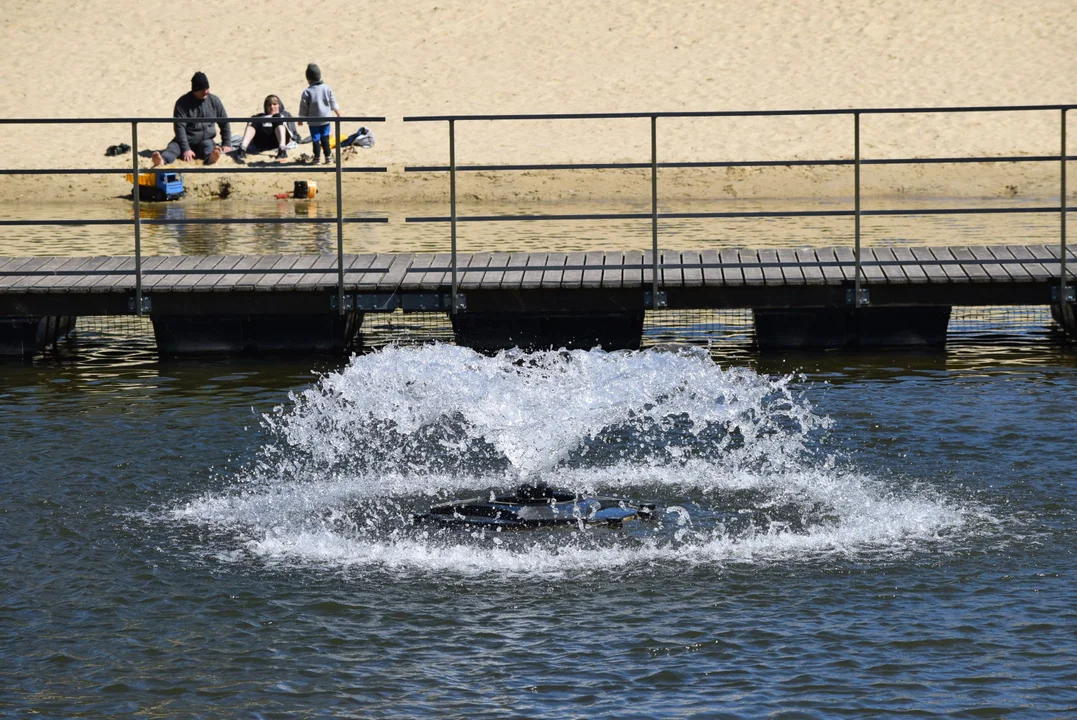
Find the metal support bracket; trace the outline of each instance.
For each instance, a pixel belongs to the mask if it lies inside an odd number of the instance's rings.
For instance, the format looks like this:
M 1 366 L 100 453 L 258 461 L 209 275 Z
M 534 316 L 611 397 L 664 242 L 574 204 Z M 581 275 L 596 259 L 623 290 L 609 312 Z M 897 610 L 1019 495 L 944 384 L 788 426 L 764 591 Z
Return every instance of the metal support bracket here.
M 868 287 L 861 287 L 859 291 L 859 306 L 866 306 L 870 304 L 870 292 Z M 846 288 L 846 305 L 856 305 L 857 303 L 856 290 L 853 288 Z
M 1064 289 L 1064 302 L 1073 303 L 1077 302 L 1077 287 L 1067 285 Z M 1060 302 L 1060 286 L 1051 286 L 1051 299 L 1052 303 L 1056 303 Z
M 343 298 L 344 310 L 349 311 L 353 310 L 355 305 L 354 296 L 351 294 L 344 294 Z M 330 310 L 338 310 L 338 298 L 336 294 L 328 296 L 330 297 Z
M 652 291 L 646 290 L 644 292 L 644 307 L 654 310 L 657 309 L 664 309 L 668 307 L 668 302 L 667 293 L 664 291 L 658 291 L 656 295 L 652 298 Z
M 141 313 L 144 314 L 152 312 L 152 303 L 151 298 L 147 295 L 143 295 L 141 298 Z M 130 297 L 127 304 L 129 312 L 134 313 L 138 312 L 138 310 L 135 297 Z
M 360 293 L 355 296 L 354 306 L 356 310 L 367 312 L 392 312 L 400 306 L 400 296 L 396 293 Z
M 408 293 L 400 296 L 400 307 L 406 312 L 452 311 L 452 295 L 448 292 L 433 292 L 429 293 Z M 456 293 L 456 310 L 467 310 L 466 295 L 462 293 Z

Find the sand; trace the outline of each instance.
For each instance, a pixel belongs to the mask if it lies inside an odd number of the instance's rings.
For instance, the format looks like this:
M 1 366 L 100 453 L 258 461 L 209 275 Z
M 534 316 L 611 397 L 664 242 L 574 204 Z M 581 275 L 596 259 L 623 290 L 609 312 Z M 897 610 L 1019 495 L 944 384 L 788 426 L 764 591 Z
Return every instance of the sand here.
M 445 174 L 404 172 L 406 166 L 448 163 L 447 123 L 404 123 L 412 115 L 816 109 L 823 108 L 1052 104 L 1074 102 L 1076 6 L 1071 0 L 942 2 L 923 0 L 656 2 L 652 0 L 561 0 L 480 3 L 418 0 L 280 3 L 37 1 L 7 0 L 0 21 L 0 85 L 5 93 L 4 118 L 168 117 L 195 70 L 203 70 L 232 117 L 259 113 L 264 95 L 276 92 L 296 111 L 308 62 L 318 62 L 348 116 L 384 116 L 388 121 L 372 125 L 378 145 L 347 157 L 347 166 L 385 166 L 384 175 L 349 175 L 347 188 L 377 200 L 443 200 L 449 188 Z M 1058 154 L 1060 113 L 865 116 L 861 128 L 863 158 Z M 748 119 L 661 119 L 658 124 L 659 161 L 700 161 L 852 158 L 854 124 L 850 116 Z M 460 163 L 648 162 L 650 158 L 649 120 L 458 123 L 456 160 Z M 879 166 L 864 168 L 864 194 L 1057 198 L 1058 162 L 1018 164 Z M 662 198 L 847 197 L 853 192 L 851 168 L 724 169 L 661 171 Z M 131 140 L 130 124 L 7 126 L 0 141 L 3 168 L 129 168 L 130 158 L 104 158 L 106 146 Z M 461 174 L 462 201 L 645 198 L 650 186 L 645 172 L 600 171 Z M 2 202 L 39 200 L 120 202 L 126 188 L 122 176 L 0 176 Z M 186 175 L 193 197 L 266 197 L 306 175 L 298 165 L 294 175 Z M 172 135 L 170 124 L 142 124 L 139 130 L 140 149 L 163 149 Z

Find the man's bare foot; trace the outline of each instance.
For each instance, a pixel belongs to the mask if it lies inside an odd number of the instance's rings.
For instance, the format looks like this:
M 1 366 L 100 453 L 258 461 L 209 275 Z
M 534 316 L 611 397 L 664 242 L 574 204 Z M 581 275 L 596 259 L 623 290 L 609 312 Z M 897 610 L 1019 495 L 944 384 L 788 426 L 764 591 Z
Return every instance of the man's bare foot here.
M 206 165 L 211 165 L 217 162 L 223 152 L 220 146 L 217 146 L 206 159 L 205 162 Z
M 163 159 L 160 153 L 156 151 L 152 153 L 151 159 L 153 166 L 156 167 L 160 166 L 163 162 Z

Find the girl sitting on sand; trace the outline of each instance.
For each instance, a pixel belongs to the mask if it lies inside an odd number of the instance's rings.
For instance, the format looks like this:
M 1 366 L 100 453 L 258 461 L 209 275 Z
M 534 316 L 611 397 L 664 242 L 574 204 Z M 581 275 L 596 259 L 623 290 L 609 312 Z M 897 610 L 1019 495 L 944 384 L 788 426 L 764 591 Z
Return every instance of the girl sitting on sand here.
M 267 118 L 264 120 L 251 122 L 246 128 L 241 142 L 233 157 L 238 161 L 243 161 L 248 152 L 264 152 L 276 149 L 278 159 L 287 158 L 287 144 L 298 142 L 300 138 L 294 122 L 288 119 L 293 117 L 284 107 L 278 96 L 271 94 L 264 99 L 264 113 L 253 116 L 257 118 Z

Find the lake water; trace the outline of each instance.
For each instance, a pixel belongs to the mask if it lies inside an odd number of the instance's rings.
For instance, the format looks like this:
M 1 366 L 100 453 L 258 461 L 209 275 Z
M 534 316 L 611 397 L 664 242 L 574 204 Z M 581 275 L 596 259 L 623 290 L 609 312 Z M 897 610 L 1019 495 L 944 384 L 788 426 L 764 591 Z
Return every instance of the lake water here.
M 957 311 L 948 347 L 928 352 L 757 354 L 741 316 L 650 316 L 643 351 L 479 355 L 447 343 L 390 346 L 384 317 L 366 329 L 368 351 L 342 360 L 158 360 L 146 322 L 93 319 L 54 353 L 0 364 L 0 713 L 49 717 L 833 717 L 837 716 L 1068 717 L 1077 714 L 1077 490 L 1072 439 L 1077 422 L 1077 351 L 1052 330 L 1045 310 Z M 448 498 L 502 491 L 531 479 L 656 503 L 655 522 L 504 534 L 413 526 L 410 514 Z M 59 243 L 60 254 L 108 253 L 98 229 L 85 245 Z M 411 339 L 445 338 L 444 326 L 416 324 Z M 228 248 L 263 247 L 241 238 Z
M 1058 212 L 1030 213 L 862 217 L 863 246 L 1043 244 L 1058 246 L 1060 235 Z M 336 222 L 312 224 L 144 225 L 140 231 L 143 255 L 337 253 Z M 791 217 L 783 218 L 697 218 L 660 220 L 659 247 L 672 249 L 854 246 L 854 222 L 852 217 Z M 584 251 L 593 249 L 644 250 L 653 245 L 650 217 L 642 219 L 458 223 L 459 251 Z M 408 218 L 449 216 L 448 203 L 365 203 L 347 196 L 342 210 L 345 217 L 387 218 L 388 223 L 353 223 L 343 226 L 344 252 L 448 252 L 451 245 L 449 223 L 408 222 Z M 0 250 L 5 255 L 134 255 L 134 234 L 132 226 L 0 226 Z M 335 199 L 320 197 L 312 201 L 243 199 L 140 204 L 144 220 L 172 222 L 246 218 L 268 218 L 291 221 L 334 218 Z M 626 214 L 650 214 L 650 200 L 638 202 L 529 202 L 488 204 L 461 202 L 459 216 Z M 128 199 L 93 205 L 70 203 L 12 203 L 0 205 L 0 221 L 83 220 L 132 222 L 134 208 Z M 757 200 L 726 200 L 661 203 L 660 213 L 852 211 L 852 201 L 811 199 Z M 896 197 L 864 200 L 864 209 L 893 210 L 960 208 L 1039 208 L 1051 206 L 1051 199 L 989 199 Z
M 1065 717 L 1077 711 L 1074 576 L 1077 565 L 1077 480 L 1073 472 L 1077 354 L 1038 326 L 968 332 L 937 353 L 757 356 L 747 346 L 608 354 L 597 351 L 484 357 L 447 344 L 388 347 L 340 361 L 158 361 L 151 340 L 105 326 L 31 363 L 4 363 L 0 388 L 2 578 L 0 584 L 3 713 L 64 717 L 701 717 L 929 715 L 976 717 Z M 655 502 L 659 519 L 623 528 L 504 533 L 435 530 L 411 525 L 410 514 L 449 497 L 507 489 L 528 478 Z

